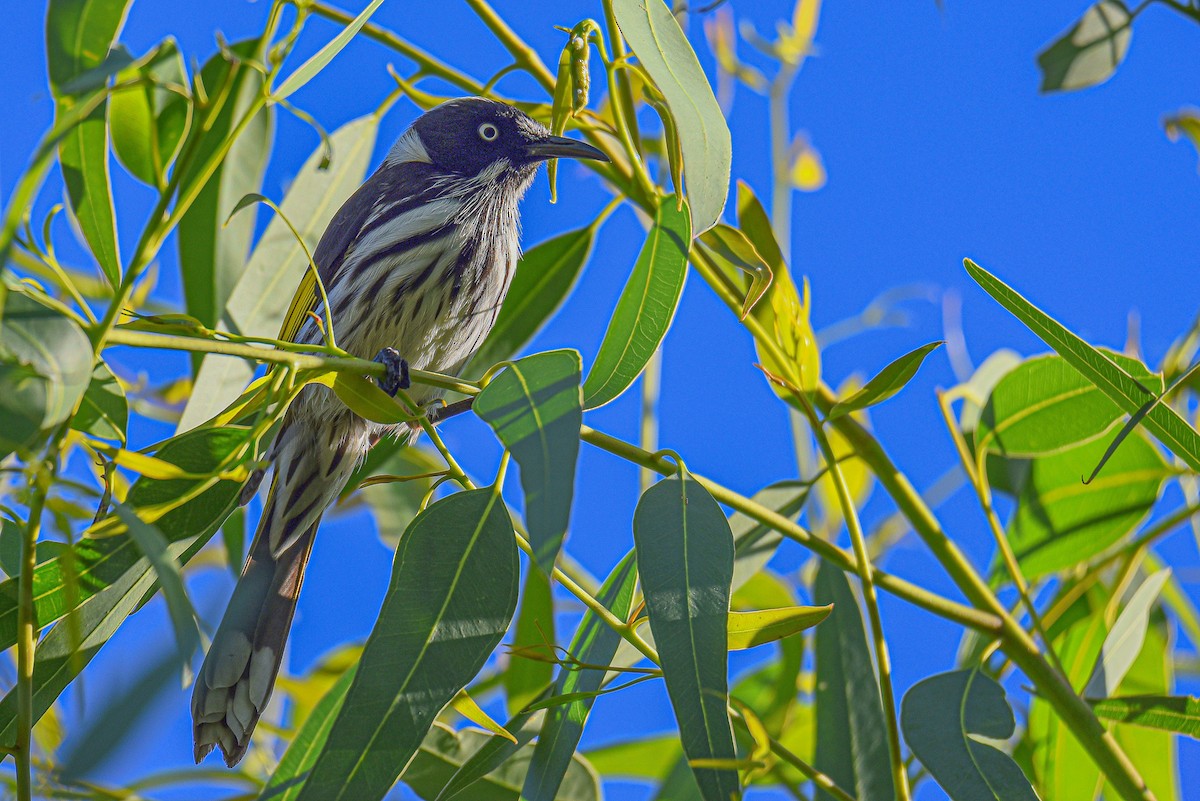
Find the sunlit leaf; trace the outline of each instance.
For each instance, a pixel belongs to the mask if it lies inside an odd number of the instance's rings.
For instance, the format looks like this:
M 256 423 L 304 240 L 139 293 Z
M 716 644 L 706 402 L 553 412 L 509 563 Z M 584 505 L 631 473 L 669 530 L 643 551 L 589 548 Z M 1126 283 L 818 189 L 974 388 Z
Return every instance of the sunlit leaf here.
M 889 364 L 867 382 L 859 391 L 835 404 L 828 413 L 828 419 L 832 420 L 845 414 L 881 403 L 898 393 L 915 375 L 927 355 L 944 343 L 939 341 L 926 344 L 900 357 Z
M 517 614 L 517 621 L 508 666 L 503 677 L 507 706 L 510 715 L 515 715 L 538 696 L 552 682 L 555 635 L 554 606 L 549 574 L 536 569 L 529 569 L 526 575 Z
M 420 745 L 438 712 L 478 672 L 507 629 L 516 605 L 518 570 L 513 528 L 497 491 L 489 488 L 453 494 L 427 508 L 415 519 L 401 541 L 387 595 L 345 703 L 297 799 L 382 799 Z
M 736 759 L 728 710 L 728 684 L 726 664 L 727 628 L 734 553 L 732 533 L 719 505 L 701 485 L 681 470 L 681 475 L 663 480 L 650 487 L 639 500 L 634 519 L 634 538 L 650 625 L 658 648 L 668 692 L 679 726 L 681 739 L 688 759 Z M 695 778 L 706 801 L 724 801 L 741 795 L 737 772 L 731 769 L 694 768 Z
M 740 230 L 724 224 L 719 224 L 699 237 L 702 243 L 709 248 L 720 264 L 728 265 L 727 271 L 732 272 L 741 271 L 749 280 L 740 318 L 744 319 L 767 291 L 772 281 L 772 269 Z
M 1015 728 L 1014 716 L 1000 685 L 979 671 L 971 669 L 936 675 L 917 683 L 906 693 L 902 703 L 901 722 L 906 740 L 916 756 L 953 801 L 1037 801 L 1038 797 L 1013 759 L 996 744 L 1013 736 Z
M 131 81 L 140 76 L 151 81 L 114 93 L 110 100 L 110 126 L 113 150 L 118 159 L 136 178 L 153 187 L 165 186 L 168 168 L 178 153 L 189 124 L 191 107 L 186 98 L 164 85 L 172 85 L 185 92 L 187 86 L 187 77 L 183 59 L 173 38 L 168 37 L 145 61 L 120 73 L 117 81 Z
M 968 259 L 965 263 L 967 271 L 975 281 L 1081 373 L 1091 381 L 1128 414 L 1135 414 L 1144 403 L 1152 397 L 1137 381 L 1122 370 L 1102 353 L 1066 329 L 1009 287 Z M 1144 427 L 1194 470 L 1200 470 L 1200 435 L 1167 404 L 1158 404 L 1145 416 Z
M 693 234 L 699 235 L 717 223 L 724 208 L 729 188 L 732 153 L 731 135 L 723 113 L 689 42 L 663 0 L 614 0 L 613 9 L 621 33 L 664 98 L 675 121 L 681 142 Z
M 530 742 L 537 733 L 544 718 L 542 712 L 526 708 L 509 719 L 504 728 L 507 735 L 494 734 L 480 745 L 466 760 L 462 762 L 436 793 L 435 801 L 449 801 L 481 780 L 507 762 Z M 538 698 L 548 698 L 551 691 L 548 687 Z
M 303 86 L 319 73 L 349 42 L 367 22 L 384 0 L 373 0 L 347 26 L 291 74 L 278 86 L 271 90 L 272 97 L 276 102 L 285 99 Z
M 594 225 L 554 237 L 525 252 L 516 266 L 510 286 L 494 326 L 482 345 L 463 372 L 467 377 L 477 377 L 494 364 L 517 355 L 549 318 L 554 315 L 576 282 L 591 253 L 595 234 Z
M 812 192 L 820 189 L 825 185 L 827 178 L 824 164 L 818 151 L 807 140 L 798 140 L 793 148 L 794 152 L 790 176 L 792 185 L 801 191 Z
M 818 569 L 812 597 L 817 603 L 832 604 L 835 611 L 815 630 L 816 686 L 814 701 L 816 712 L 816 745 L 813 766 L 827 774 L 842 788 L 861 801 L 882 801 L 895 798 L 882 703 L 860 607 L 844 572 L 822 560 Z
M 1200 698 L 1192 696 L 1124 696 L 1120 697 L 1090 700 L 1092 707 L 1097 716 L 1107 720 L 1184 734 L 1190 737 L 1200 739 Z
M 729 524 L 735 540 L 735 558 L 731 592 L 735 592 L 761 570 L 774 555 L 782 539 L 778 532 L 739 512 L 734 512 L 729 518 Z M 795 519 L 804 505 L 809 495 L 810 485 L 798 481 L 791 480 L 774 483 L 760 490 L 751 498 L 754 502 L 790 519 Z
M 728 650 L 741 650 L 788 637 L 815 626 L 827 617 L 832 609 L 831 605 L 815 607 L 802 607 L 798 606 L 729 613 Z
M 1067 32 L 1038 55 L 1037 62 L 1042 72 L 1041 91 L 1048 92 L 1078 89 L 1102 83 L 1112 76 L 1126 55 L 1132 35 L 1132 17 L 1124 3 L 1117 0 L 1101 0 L 1086 11 L 1081 19 Z
M 1149 575 L 1132 595 L 1113 625 L 1103 643 L 1100 656 L 1093 673 L 1082 693 L 1084 697 L 1101 698 L 1114 696 L 1143 647 L 1152 610 L 1165 583 L 1171 576 L 1171 569 L 1163 569 Z
M 493 379 L 475 399 L 472 409 L 491 427 L 518 464 L 525 501 L 526 526 L 537 564 L 547 574 L 551 573 L 567 530 L 572 505 L 582 412 L 580 383 L 582 367 L 579 352 L 571 350 L 558 350 L 526 357 L 512 364 Z
M 95 368 L 90 381 L 71 423 L 72 428 L 101 438 L 116 440 L 124 444 L 126 428 L 128 421 L 128 404 L 123 387 L 105 363 L 98 363 Z
M 1192 111 L 1185 111 L 1176 115 L 1166 118 L 1163 123 L 1167 134 L 1171 141 L 1177 141 L 1182 137 L 1186 137 L 1197 151 L 1200 152 L 1200 115 Z
M 624 392 L 640 374 L 665 335 L 674 315 L 683 287 L 691 238 L 687 209 L 678 211 L 672 198 L 663 198 L 659 204 L 654 222 L 628 281 L 616 306 L 595 361 L 583 387 L 585 409 L 593 409 L 612 401 Z

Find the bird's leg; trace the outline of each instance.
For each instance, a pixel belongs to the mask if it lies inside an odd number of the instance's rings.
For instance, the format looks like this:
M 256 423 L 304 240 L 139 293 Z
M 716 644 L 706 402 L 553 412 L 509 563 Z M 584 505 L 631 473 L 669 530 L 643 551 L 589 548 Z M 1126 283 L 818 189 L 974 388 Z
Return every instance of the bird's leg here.
M 468 411 L 472 408 L 474 397 L 469 397 L 452 403 L 443 405 L 429 410 L 427 414 L 427 419 L 431 425 L 436 425 L 442 421 L 449 418 Z
M 401 357 L 395 348 L 387 347 L 380 351 L 373 361 L 383 364 L 386 369 L 386 376 L 377 382 L 382 390 L 393 398 L 400 389 L 408 390 L 411 385 L 409 363 Z

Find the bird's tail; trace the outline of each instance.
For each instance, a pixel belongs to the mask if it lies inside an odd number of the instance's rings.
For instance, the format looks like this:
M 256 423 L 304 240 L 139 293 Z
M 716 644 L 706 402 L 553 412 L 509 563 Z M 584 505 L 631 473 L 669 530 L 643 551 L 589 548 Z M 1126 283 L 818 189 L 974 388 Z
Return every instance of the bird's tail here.
M 192 704 L 195 761 L 199 762 L 218 746 L 230 768 L 244 757 L 252 733 L 270 697 L 288 637 L 306 567 L 323 511 L 333 502 L 358 462 L 358 454 L 347 455 L 348 442 L 315 442 L 302 426 L 290 425 L 281 431 L 275 447 L 275 473 L 245 566 L 195 682 Z

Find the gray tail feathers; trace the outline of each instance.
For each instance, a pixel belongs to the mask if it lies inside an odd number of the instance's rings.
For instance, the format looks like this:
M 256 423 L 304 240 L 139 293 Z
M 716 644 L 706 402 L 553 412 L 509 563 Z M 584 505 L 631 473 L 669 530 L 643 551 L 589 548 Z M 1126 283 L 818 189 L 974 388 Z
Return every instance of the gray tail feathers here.
M 282 498 L 278 481 L 271 488 L 258 529 L 243 571 L 196 680 L 192 700 L 194 753 L 197 764 L 218 745 L 229 768 L 245 756 L 252 733 L 270 697 L 280 665 L 323 507 L 293 536 L 285 549 L 273 553 L 272 540 L 278 542 L 278 533 L 272 536 L 274 524 L 291 520 L 287 509 L 276 510 L 276 506 L 289 500 L 285 494 Z

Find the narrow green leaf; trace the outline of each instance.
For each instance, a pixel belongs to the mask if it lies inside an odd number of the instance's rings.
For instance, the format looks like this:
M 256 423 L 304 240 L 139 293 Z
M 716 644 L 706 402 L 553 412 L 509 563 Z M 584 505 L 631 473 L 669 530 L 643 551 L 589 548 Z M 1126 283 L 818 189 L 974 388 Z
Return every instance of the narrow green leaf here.
M 129 81 L 140 76 L 153 81 L 112 94 L 109 123 L 114 154 L 132 175 L 153 188 L 165 185 L 168 169 L 180 149 L 190 121 L 191 107 L 186 98 L 165 86 L 170 84 L 186 91 L 187 77 L 183 59 L 173 38 L 168 37 L 145 59 L 118 74 L 118 81 Z
M 108 156 L 107 100 L 98 105 L 81 124 L 68 131 L 59 143 L 59 160 L 72 214 L 106 278 L 114 288 L 121 280 L 121 268 L 111 190 Z M 124 23 L 131 0 L 51 0 L 47 7 L 46 44 L 51 91 L 56 100 L 56 119 L 75 105 L 76 99 L 64 92 L 69 83 L 104 63 Z
M 727 628 L 734 553 L 732 533 L 722 510 L 709 493 L 682 470 L 679 476 L 660 481 L 648 489 L 639 500 L 634 519 L 634 538 L 650 625 L 658 648 L 669 697 L 675 712 L 685 753 L 689 759 L 736 759 L 728 708 L 728 684 L 726 658 Z M 729 769 L 694 768 L 696 780 L 706 801 L 728 801 L 741 795 L 737 772 Z
M 1018 497 L 1018 507 L 1007 525 L 1010 543 L 1026 578 L 1031 580 L 1055 571 L 1083 563 L 1116 543 L 1133 531 L 1150 511 L 1171 471 L 1154 446 L 1141 435 L 1132 437 L 1115 453 L 1102 474 L 1089 484 L 1082 483 L 1105 449 L 1104 440 L 1095 440 L 1065 451 L 1031 460 L 1028 475 Z
M 583 387 L 585 409 L 592 409 L 606 404 L 620 395 L 633 383 L 663 339 L 674 315 L 683 288 L 692 229 L 686 211 L 678 211 L 673 198 L 663 198 L 659 204 L 654 222 L 628 281 L 620 297 L 594 363 Z
M 730 612 L 728 630 L 728 650 L 742 650 L 786 638 L 817 625 L 828 617 L 833 607 L 827 606 L 797 606 L 741 612 Z
M 590 226 L 557 236 L 538 245 L 523 254 L 517 265 L 507 294 L 493 328 L 462 374 L 468 377 L 478 377 L 494 364 L 517 355 L 529 342 L 540 328 L 559 308 L 575 284 L 591 253 L 595 235 L 594 227 Z
M 876 405 L 890 398 L 899 392 L 915 375 L 925 358 L 944 343 L 937 341 L 922 346 L 893 361 L 871 379 L 859 390 L 852 395 L 839 401 L 829 410 L 828 419 L 832 420 L 849 413 Z
M 319 73 L 350 41 L 366 23 L 384 0 L 372 0 L 372 2 L 339 33 L 290 75 L 277 87 L 271 91 L 272 99 L 277 102 L 285 99 L 303 86 Z
M 71 423 L 71 428 L 105 439 L 117 440 L 124 445 L 126 438 L 125 432 L 128 420 L 128 405 L 123 387 L 105 364 L 102 362 L 96 365 L 90 381 Z
M 201 644 L 194 610 L 187 594 L 177 562 L 168 554 L 168 541 L 158 528 L 143 521 L 134 510 L 124 504 L 118 503 L 115 507 L 118 515 L 125 525 L 129 536 L 149 562 L 165 599 L 175 636 L 180 662 L 183 667 L 185 687 L 191 680 L 191 664 L 192 657 Z
M 221 303 L 228 296 L 223 325 L 232 332 L 247 336 L 276 337 L 304 272 L 310 268 L 308 257 L 283 219 L 277 216 L 271 220 L 243 272 L 238 266 L 236 288 L 220 296 Z M 347 123 L 332 135 L 333 157 L 328 170 L 320 170 L 321 147 L 313 152 L 298 173 L 280 207 L 312 252 L 338 208 L 362 182 L 374 146 L 379 120 L 374 114 Z M 243 359 L 215 356 L 206 357 L 194 383 L 195 389 L 181 417 L 179 431 L 188 430 L 211 418 L 239 396 L 253 375 L 254 367 Z M 241 198 L 229 197 L 220 225 Z M 241 221 L 254 217 L 243 212 L 230 222 L 230 229 Z
M 194 155 L 180 177 L 180 194 L 191 192 L 198 180 L 206 183 L 178 224 L 178 254 L 187 312 L 211 329 L 217 327 L 228 299 L 244 268 L 255 225 L 255 213 L 244 214 L 225 225 L 234 204 L 245 195 L 259 190 L 271 149 L 273 113 L 269 107 L 258 113 L 242 132 L 211 176 L 205 177 L 199 170 L 243 117 L 261 88 L 263 76 L 248 64 L 232 64 L 219 52 L 202 67 L 198 77 L 208 92 L 227 91 L 226 101 L 207 129 L 193 125 L 184 146 L 195 148 Z M 237 58 L 254 59 L 262 46 L 260 40 L 245 40 L 230 45 L 227 50 Z
M 731 591 L 735 593 L 763 568 L 775 554 L 782 539 L 778 532 L 739 512 L 735 512 L 728 518 L 735 543 L 735 559 Z M 754 502 L 790 519 L 795 519 L 807 500 L 812 485 L 794 480 L 788 480 L 769 485 L 758 492 L 751 498 Z
M 359 489 L 360 496 L 368 505 L 374 514 L 379 537 L 392 550 L 398 547 L 402 534 L 420 510 L 420 505 L 430 489 L 433 479 L 428 477 L 376 484 Z M 408 476 L 429 473 L 444 469 L 444 463 L 435 455 L 424 449 L 416 447 L 401 447 L 380 454 L 386 458 L 372 464 L 368 475 Z
M 742 320 L 746 317 L 767 291 L 772 282 L 773 276 L 771 267 L 757 251 L 743 232 L 727 224 L 718 224 L 702 235 L 700 239 L 721 266 L 731 273 L 743 273 L 749 282 L 740 314 Z M 742 276 L 734 274 L 730 276 L 736 281 L 740 281 Z
M 1037 62 L 1042 72 L 1041 92 L 1049 92 L 1079 89 L 1102 83 L 1112 76 L 1126 55 L 1132 35 L 1132 17 L 1124 3 L 1117 0 L 1102 0 L 1087 10 L 1081 19 L 1068 31 L 1038 55 Z
M 552 571 L 568 527 L 573 496 L 582 412 L 580 383 L 582 366 L 578 351 L 558 350 L 526 357 L 512 364 L 492 380 L 475 399 L 472 409 L 490 426 L 518 464 L 525 498 L 525 519 L 537 565 L 548 575 Z
M 376 625 L 362 653 L 359 671 L 348 692 L 346 701 L 297 799 L 329 801 L 382 799 L 416 752 L 439 711 L 476 674 L 506 632 L 516 605 L 518 570 L 513 528 L 497 491 L 487 488 L 454 494 L 428 507 L 412 522 L 397 551 L 392 580 Z
M 1144 695 L 1089 700 L 1098 718 L 1182 734 L 1200 740 L 1200 698 L 1193 696 L 1158 696 Z
M 1152 610 L 1165 583 L 1171 577 L 1171 569 L 1165 568 L 1149 575 L 1132 595 L 1110 630 L 1102 645 L 1100 657 L 1088 682 L 1082 693 L 1083 697 L 1100 698 L 1114 696 L 1141 651 L 1144 644 Z
M 813 766 L 831 776 L 836 784 L 861 801 L 881 801 L 894 798 L 894 786 L 890 768 L 883 707 L 860 607 L 847 578 L 841 570 L 822 560 L 818 569 L 813 591 L 814 602 L 833 605 L 834 612 L 815 632 L 816 666 L 816 743 Z M 820 793 L 817 798 L 828 799 L 828 794 Z
M 1014 760 L 994 743 L 1011 738 L 1015 729 L 1014 717 L 1000 685 L 977 670 L 969 669 L 936 675 L 917 683 L 906 693 L 902 703 L 901 724 L 909 747 L 953 801 L 1037 801 L 1038 797 Z
M 439 790 L 434 801 L 448 801 L 466 790 L 505 763 L 527 745 L 536 736 L 544 718 L 541 712 L 527 708 L 513 716 L 504 726 L 513 739 L 495 734 L 465 760 Z M 548 687 L 536 700 L 548 699 L 552 689 Z
M 975 439 L 977 451 L 991 451 L 1011 458 L 1032 457 L 1057 452 L 1100 437 L 1114 426 L 1122 416 L 1122 410 L 1096 386 L 1056 353 L 1028 359 L 1011 369 L 996 383 L 978 420 Z M 1109 359 L 1151 392 L 1162 393 L 1162 377 L 1151 372 L 1138 360 L 1110 351 L 1102 351 Z
M 603 670 L 560 670 L 553 691 L 553 695 L 584 694 L 580 699 L 548 708 L 521 793 L 522 800 L 531 801 L 552 801 L 559 796 L 559 791 L 583 732 L 594 698 L 586 696 L 599 690 L 604 677 Z M 589 609 L 581 619 L 568 650 L 579 662 L 595 665 L 611 664 L 622 638 Z M 630 552 L 615 567 L 597 595 L 598 600 L 619 619 L 626 620 L 630 613 L 637 576 L 635 552 Z
M 1153 395 L 1103 354 L 1069 331 L 998 279 L 968 259 L 964 262 L 968 272 L 974 280 L 1076 369 L 1091 381 L 1128 414 L 1135 414 Z M 1158 404 L 1145 416 L 1144 425 L 1151 433 L 1194 470 L 1200 470 L 1200 435 L 1168 405 Z
M 620 31 L 665 100 L 680 138 L 691 216 L 691 229 L 697 236 L 717 224 L 724 208 L 729 188 L 732 153 L 731 135 L 723 113 L 693 49 L 666 4 L 659 0 L 614 0 L 613 11 Z
M 503 677 L 507 708 L 510 715 L 516 715 L 543 692 L 552 680 L 555 637 L 554 606 L 550 580 L 547 573 L 531 568 L 526 575 L 517 614 L 517 620 L 508 665 Z
M 92 373 L 92 348 L 86 334 L 73 320 L 19 292 L 12 291 L 5 296 L 0 324 L 0 417 L 4 422 L 0 429 L 0 457 L 16 449 L 33 445 L 41 432 L 61 423 L 71 415 L 81 396 L 87 391 Z

